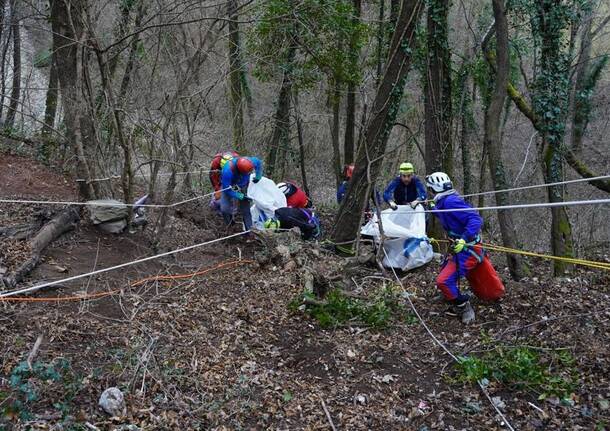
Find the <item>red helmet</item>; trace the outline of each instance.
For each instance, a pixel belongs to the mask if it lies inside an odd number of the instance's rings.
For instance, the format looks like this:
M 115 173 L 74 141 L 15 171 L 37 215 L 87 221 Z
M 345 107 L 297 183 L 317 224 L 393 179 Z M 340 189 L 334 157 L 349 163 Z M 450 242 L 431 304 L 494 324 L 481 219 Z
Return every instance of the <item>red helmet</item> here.
M 346 180 L 350 180 L 352 177 L 354 169 L 354 164 L 349 164 L 351 165 L 346 165 L 344 169 L 344 175 L 346 179 Z
M 238 172 L 242 174 L 250 174 L 255 168 L 253 163 L 250 159 L 246 158 L 238 158 L 236 164 Z

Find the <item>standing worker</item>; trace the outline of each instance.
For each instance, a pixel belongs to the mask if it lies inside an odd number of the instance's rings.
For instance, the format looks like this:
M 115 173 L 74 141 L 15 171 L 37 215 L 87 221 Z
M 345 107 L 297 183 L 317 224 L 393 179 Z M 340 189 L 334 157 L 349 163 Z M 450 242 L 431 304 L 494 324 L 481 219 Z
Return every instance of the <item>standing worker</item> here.
M 396 210 L 399 205 L 404 205 L 408 204 L 413 208 L 425 201 L 427 197 L 426 188 L 419 178 L 414 173 L 414 168 L 411 163 L 405 162 L 400 165 L 399 170 L 399 175 L 390 182 L 386 188 L 383 195 L 384 201 L 387 202 L 392 210 Z
M 236 201 L 243 218 L 245 230 L 250 230 L 252 223 L 252 219 L 250 209 L 250 200 L 247 196 L 247 190 L 249 183 L 251 174 L 255 173 L 254 183 L 257 183 L 262 177 L 263 172 L 262 167 L 262 163 L 257 157 L 235 157 L 224 165 L 221 175 L 221 185 L 223 189 L 220 202 L 220 209 L 226 224 L 229 225 L 233 223 L 233 211 Z
M 346 194 L 349 183 L 353 175 L 354 169 L 354 164 L 345 165 L 343 173 L 344 175 L 344 180 L 339 186 L 337 193 L 337 203 L 341 203 Z
M 446 314 L 460 316 L 463 323 L 469 323 L 475 320 L 475 313 L 470 301 L 469 295 L 461 293 L 459 289 L 459 279 L 470 276 L 475 268 L 488 272 L 488 276 L 497 278 L 492 265 L 485 256 L 480 239 L 480 230 L 483 224 L 483 220 L 477 211 L 470 206 L 455 190 L 448 175 L 442 172 L 436 172 L 425 177 L 426 184 L 432 191 L 434 198 L 430 206 L 434 208 L 432 212 L 438 219 L 452 241 L 451 250 L 453 255 L 448 255 L 441 267 L 441 271 L 436 280 L 436 284 L 446 300 L 451 304 Z M 459 211 L 436 212 L 440 210 L 454 210 L 461 209 Z M 485 263 L 481 268 L 477 268 L 481 263 Z
M 220 153 L 216 154 L 212 160 L 210 168 L 209 177 L 211 183 L 214 191 L 214 200 L 219 201 L 221 197 L 221 174 L 222 170 L 226 163 L 234 158 L 239 156 L 238 152 L 232 151 L 227 151 Z

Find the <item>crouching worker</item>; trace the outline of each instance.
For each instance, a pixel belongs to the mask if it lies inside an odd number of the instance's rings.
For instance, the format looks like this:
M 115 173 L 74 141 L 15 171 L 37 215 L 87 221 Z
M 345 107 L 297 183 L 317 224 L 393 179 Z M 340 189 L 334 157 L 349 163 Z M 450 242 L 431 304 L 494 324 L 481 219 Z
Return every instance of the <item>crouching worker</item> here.
M 221 177 L 222 193 L 220 203 L 220 209 L 226 224 L 230 226 L 233 222 L 233 212 L 236 202 L 239 206 L 239 210 L 242 214 L 245 230 L 250 230 L 252 225 L 252 219 L 250 209 L 250 200 L 247 196 L 247 190 L 249 183 L 251 174 L 255 174 L 253 182 L 257 183 L 262 177 L 262 163 L 257 157 L 236 157 L 227 162 L 222 169 Z
M 436 280 L 436 284 L 445 298 L 451 305 L 447 311 L 448 315 L 460 316 L 463 323 L 468 323 L 474 321 L 475 315 L 469 296 L 460 292 L 458 283 L 461 278 L 468 278 L 476 295 L 478 286 L 473 285 L 471 277 L 474 273 L 482 270 L 489 273 L 489 277 L 495 277 L 495 282 L 499 283 L 497 299 L 503 293 L 504 288 L 489 261 L 485 256 L 480 239 L 480 231 L 483 221 L 479 213 L 470 206 L 455 190 L 448 175 L 442 172 L 435 172 L 425 178 L 426 184 L 432 191 L 434 199 L 430 206 L 434 208 L 433 213 L 438 219 L 452 241 L 451 249 L 452 254 L 447 256 L 441 267 L 441 271 Z M 458 209 L 461 211 L 438 211 L 441 210 L 454 210 Z M 484 266 L 478 266 L 483 262 Z
M 265 222 L 265 229 L 291 229 L 296 227 L 300 229 L 302 239 L 307 240 L 319 238 L 320 232 L 320 224 L 318 219 L 315 215 L 312 210 L 301 208 L 280 208 L 275 211 L 276 220 L 270 219 Z
M 286 182 L 278 183 L 277 186 L 282 192 L 285 196 L 287 201 L 287 207 L 292 208 L 312 208 L 312 203 L 307 194 L 294 183 L 289 181 L 290 182 Z

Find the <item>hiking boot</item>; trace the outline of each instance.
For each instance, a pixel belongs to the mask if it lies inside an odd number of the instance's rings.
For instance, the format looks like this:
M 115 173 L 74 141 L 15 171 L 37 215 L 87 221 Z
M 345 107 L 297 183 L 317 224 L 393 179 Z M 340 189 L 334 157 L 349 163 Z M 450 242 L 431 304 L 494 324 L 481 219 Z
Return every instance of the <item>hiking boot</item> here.
M 463 303 L 458 305 L 452 305 L 446 310 L 445 314 L 452 316 L 457 316 L 461 317 L 462 323 L 467 324 L 473 322 L 475 319 L 475 313 L 473 308 L 469 301 Z

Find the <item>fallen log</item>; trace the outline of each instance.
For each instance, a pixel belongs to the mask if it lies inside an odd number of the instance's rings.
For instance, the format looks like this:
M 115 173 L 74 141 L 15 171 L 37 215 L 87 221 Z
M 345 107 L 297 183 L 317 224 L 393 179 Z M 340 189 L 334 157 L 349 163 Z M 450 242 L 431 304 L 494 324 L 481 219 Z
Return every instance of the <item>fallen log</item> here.
M 77 210 L 73 207 L 69 207 L 57 215 L 42 227 L 34 237 L 30 240 L 31 256 L 15 270 L 7 276 L 2 278 L 2 282 L 6 288 L 13 288 L 20 282 L 37 266 L 40 261 L 42 251 L 52 242 L 63 234 L 73 229 L 76 225 L 80 218 Z

